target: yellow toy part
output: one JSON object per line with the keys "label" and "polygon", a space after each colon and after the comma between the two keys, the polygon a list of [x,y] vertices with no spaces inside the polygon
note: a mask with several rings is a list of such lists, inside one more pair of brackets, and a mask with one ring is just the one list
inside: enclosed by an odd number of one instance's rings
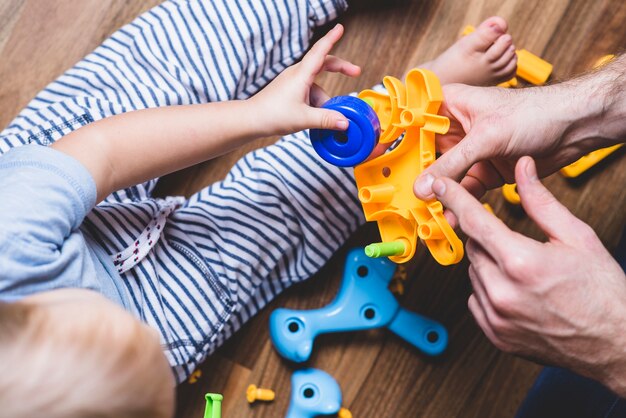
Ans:
{"label": "yellow toy part", "polygon": [[516,77],[513,77],[513,78],[505,82],[499,84],[496,86],[506,88],[515,87],[518,85],[518,81]]}
{"label": "yellow toy part", "polygon": [[516,75],[535,85],[543,85],[547,80],[552,72],[553,66],[548,62],[524,49],[515,51],[518,59]]}
{"label": "yellow toy part", "polygon": [[190,376],[188,379],[188,383],[191,384],[195,384],[202,376],[202,370],[198,369],[196,369]]}
{"label": "yellow toy part", "polygon": [[519,205],[521,203],[521,199],[518,193],[516,188],[516,184],[506,184],[502,186],[502,193],[505,199],[506,200],[510,203],[515,205]]}
{"label": "yellow toy part", "polygon": [[[543,85],[547,80],[552,72],[553,68],[552,64],[524,49],[516,50],[517,60],[517,66],[516,75],[535,85]],[[513,87],[517,85],[517,80],[514,78],[506,82],[499,84],[499,86],[506,87]],[[473,32],[475,29],[472,25],[468,25],[462,30],[462,35],[465,36]]]}
{"label": "yellow toy part", "polygon": [[610,62],[615,58],[615,54],[607,54],[609,55],[605,55],[600,58],[594,63],[593,68],[596,69],[601,67],[606,64]]}
{"label": "yellow toy part", "polygon": [[355,167],[355,174],[359,197],[367,220],[377,222],[383,242],[366,246],[366,253],[371,256],[387,256],[396,263],[404,263],[412,258],[416,250],[418,237],[423,240],[435,259],[442,265],[456,264],[463,258],[463,245],[444,217],[442,204],[435,200],[427,202],[417,199],[413,192],[413,182],[422,171],[435,161],[435,133],[445,134],[449,127],[449,119],[437,114],[443,98],[440,83],[433,72],[423,69],[414,69],[407,74],[405,87],[398,79],[385,76],[384,83],[389,92],[388,96],[368,90],[361,92],[359,97],[371,103],[381,121],[381,143],[391,143],[404,133],[404,137],[397,147],[391,151]]}
{"label": "yellow toy part", "polygon": [[578,160],[560,170],[561,174],[566,177],[573,178],[578,176],[589,169],[624,145],[625,144],[619,144],[594,151],[582,157]]}
{"label": "yellow toy part", "polygon": [[275,400],[275,393],[273,390],[260,388],[253,384],[248,386],[246,393],[246,397],[247,401],[251,404],[257,401],[264,401],[269,402]]}
{"label": "yellow toy part", "polygon": [[387,76],[383,78],[383,83],[389,95],[376,92],[372,90],[364,90],[357,96],[369,104],[373,108],[379,119],[381,127],[381,134],[378,141],[380,143],[387,143],[392,142],[400,136],[403,130],[400,126],[400,117],[402,109],[406,107],[406,92],[405,87],[400,80],[391,76]]}
{"label": "yellow toy part", "polygon": [[337,415],[338,418],[352,418],[352,413],[346,408],[342,407],[339,411]]}

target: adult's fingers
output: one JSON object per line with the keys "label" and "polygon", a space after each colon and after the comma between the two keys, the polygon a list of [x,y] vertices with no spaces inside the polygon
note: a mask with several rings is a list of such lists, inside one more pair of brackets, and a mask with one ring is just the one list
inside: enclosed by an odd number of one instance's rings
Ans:
{"label": "adult's fingers", "polygon": [[469,271],[473,287],[487,317],[495,331],[502,331],[505,326],[505,318],[516,317],[519,313],[519,307],[516,303],[519,290],[516,283],[510,279],[496,262],[476,241],[469,239],[466,245],[466,252],[471,263]]}
{"label": "adult's fingers", "polygon": [[509,349],[509,345],[506,343],[497,335],[481,307],[475,295],[471,294],[468,300],[468,307],[478,325],[482,330],[490,341],[497,347],[503,350]]}
{"label": "adult's fingers", "polygon": [[521,243],[522,237],[512,231],[496,217],[490,213],[464,188],[459,184],[448,178],[443,177],[434,181],[432,188],[437,198],[444,206],[455,214],[458,220],[460,228],[471,238],[475,240],[498,262],[517,246]]}
{"label": "adult's fingers", "polygon": [[490,310],[490,303],[484,286],[481,280],[479,279],[474,266],[470,264],[468,271],[468,275],[472,286],[473,292],[482,311],[482,312],[486,319],[488,315],[487,311]]}
{"label": "adult's fingers", "polygon": [[547,188],[539,181],[534,160],[530,157],[521,157],[516,166],[516,176],[517,188],[524,210],[528,215],[546,234],[551,239],[566,243],[579,243],[583,245],[596,244],[599,240],[591,228],[572,214],[565,206],[561,204]]}
{"label": "adult's fingers", "polygon": [[433,198],[432,184],[436,178],[443,177],[447,177],[458,181],[464,177],[464,176],[472,166],[483,158],[484,153],[476,136],[470,132],[467,136],[456,145],[443,154],[419,176],[414,185],[414,193],[418,198],[426,200]]}

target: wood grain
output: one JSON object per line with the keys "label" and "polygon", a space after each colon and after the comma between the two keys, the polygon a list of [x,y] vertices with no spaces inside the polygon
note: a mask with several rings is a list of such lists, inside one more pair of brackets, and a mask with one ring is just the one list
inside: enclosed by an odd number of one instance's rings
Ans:
{"label": "wood grain", "polygon": [[[343,387],[345,404],[357,418],[418,417],[511,417],[540,369],[539,365],[499,352],[486,340],[467,311],[466,302],[470,292],[466,262],[444,269],[422,250],[407,267],[409,279],[402,303],[408,308],[442,321],[450,331],[450,349],[439,359],[426,358],[385,330],[320,337],[309,365],[331,372]],[[536,53],[555,65],[553,80],[562,80],[588,70],[593,62],[602,55],[619,51],[626,45],[626,3],[618,0],[587,1],[583,0],[472,0],[465,2],[450,0],[353,1],[352,9],[340,19],[346,26],[346,36],[334,52],[363,66],[363,75],[355,81],[331,75],[319,80],[332,95],[366,88],[380,81],[384,75],[401,75],[410,67],[435,57],[456,39],[461,28],[497,13],[508,20],[516,45]],[[5,126],[39,90],[94,48],[110,34],[159,1],[155,0],[54,0],[4,0],[0,5],[0,123]],[[202,365],[203,375],[196,385],[184,384],[179,388],[177,418],[202,417],[205,392],[224,393],[224,418],[283,417],[289,401],[291,366],[279,358],[269,343],[267,324],[270,311],[281,306],[304,309],[317,308],[331,301],[338,288],[347,249],[377,240],[376,228],[370,225],[359,230],[316,276],[282,294]],[[609,249],[615,246],[626,221],[626,166],[623,149],[579,179],[570,180],[554,174],[545,183],[574,214],[592,226]],[[272,138],[259,140],[247,148],[164,178],[158,187],[159,193],[187,195],[221,178],[243,153],[276,140]],[[542,238],[541,233],[519,209],[507,205],[496,191],[486,197],[496,212],[511,228],[533,237]],[[278,396],[274,403],[248,406],[243,393],[249,383],[274,389]]]}

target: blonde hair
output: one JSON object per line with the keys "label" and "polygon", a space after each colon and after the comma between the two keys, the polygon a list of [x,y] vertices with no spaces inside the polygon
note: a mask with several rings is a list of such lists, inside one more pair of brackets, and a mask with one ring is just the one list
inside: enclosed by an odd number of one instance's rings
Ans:
{"label": "blonde hair", "polygon": [[102,316],[102,310],[81,309],[80,315],[63,316],[48,307],[21,303],[0,303],[0,417],[25,418],[44,416],[51,418],[169,418],[173,415],[174,395],[174,380],[155,336],[149,333],[146,327],[111,303],[111,311]]}

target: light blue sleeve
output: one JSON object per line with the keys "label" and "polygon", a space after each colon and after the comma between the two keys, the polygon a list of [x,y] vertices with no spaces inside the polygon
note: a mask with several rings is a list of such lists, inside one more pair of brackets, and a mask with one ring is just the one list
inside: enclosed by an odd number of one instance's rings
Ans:
{"label": "light blue sleeve", "polygon": [[86,215],[96,203],[96,186],[90,173],[76,160],[56,150],[38,145],[28,145],[10,150],[0,158],[0,296],[23,296],[34,292],[62,287],[81,287],[83,275],[93,275],[95,271],[93,258],[90,254],[82,234],[78,229]]}

